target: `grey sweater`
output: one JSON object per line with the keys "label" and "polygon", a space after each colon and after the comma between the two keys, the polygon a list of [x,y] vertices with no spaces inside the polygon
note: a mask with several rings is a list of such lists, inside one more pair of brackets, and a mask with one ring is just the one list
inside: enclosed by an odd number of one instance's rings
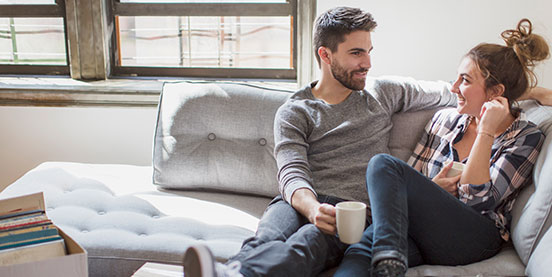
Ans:
{"label": "grey sweater", "polygon": [[437,82],[417,81],[411,78],[394,77],[368,78],[366,88],[362,91],[353,91],[343,102],[334,105],[328,104],[314,97],[311,88],[317,83],[315,82],[293,94],[277,111],[274,125],[275,153],[278,169],[279,190],[286,201],[291,204],[291,197],[296,189],[307,188],[317,194],[326,195],[368,203],[368,197],[365,185],[365,170],[370,158],[379,153],[389,153],[388,143],[390,131],[392,127],[391,117],[395,113],[456,104],[456,98],[449,90],[450,85],[445,82]]}

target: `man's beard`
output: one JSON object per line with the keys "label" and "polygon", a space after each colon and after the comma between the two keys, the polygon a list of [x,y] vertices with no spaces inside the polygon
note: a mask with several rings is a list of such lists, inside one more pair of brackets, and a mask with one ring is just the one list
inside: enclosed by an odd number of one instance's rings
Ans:
{"label": "man's beard", "polygon": [[365,85],[365,79],[359,80],[353,80],[353,75],[358,72],[365,72],[369,69],[361,69],[348,72],[335,60],[331,65],[331,71],[335,79],[341,83],[345,87],[349,89],[357,91],[364,89]]}

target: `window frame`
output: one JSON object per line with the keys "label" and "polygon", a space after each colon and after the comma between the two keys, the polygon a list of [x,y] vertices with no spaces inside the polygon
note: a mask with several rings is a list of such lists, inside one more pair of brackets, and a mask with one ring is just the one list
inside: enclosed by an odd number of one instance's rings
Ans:
{"label": "window frame", "polygon": [[113,76],[158,76],[204,78],[275,79],[297,79],[297,47],[298,43],[297,20],[297,0],[288,0],[284,3],[122,3],[118,0],[111,0],[112,5],[111,16],[114,22],[116,16],[186,16],[190,15],[197,16],[290,16],[292,21],[291,27],[292,37],[292,69],[235,68],[191,67],[173,67],[119,66],[118,48],[115,28],[112,34],[111,68]]}
{"label": "window frame", "polygon": [[[316,14],[317,0],[296,0],[294,23],[294,50],[296,79],[276,79],[273,70],[269,77],[254,74],[257,69],[252,70],[239,68],[232,69],[239,74],[231,76],[198,74],[203,76],[193,77],[182,74],[172,76],[161,67],[152,68],[158,73],[156,77],[139,77],[117,76],[113,74],[113,35],[114,29],[113,0],[55,0],[55,4],[30,4],[22,5],[4,4],[0,5],[0,17],[28,17],[56,15],[63,18],[65,30],[65,41],[68,66],[27,65],[0,65],[0,106],[137,106],[154,106],[151,96],[160,94],[159,85],[166,81],[179,80],[244,81],[258,83],[300,87],[316,78],[317,65],[314,59],[312,47],[312,30]],[[88,39],[83,43],[78,37]],[[221,67],[221,71],[228,70]]]}
{"label": "window frame", "polygon": [[70,71],[69,68],[69,56],[67,34],[67,24],[65,14],[65,0],[55,0],[55,4],[0,4],[0,17],[5,18],[26,18],[49,17],[59,17],[63,18],[66,55],[67,65],[32,65],[10,64],[2,64],[0,67],[0,74],[9,74],[13,75],[18,74],[33,74],[56,75],[68,75]]}
{"label": "window frame", "polygon": [[[305,22],[302,9],[308,7],[311,16],[306,22],[312,21],[317,0],[288,0],[284,3],[122,3],[118,0],[99,0],[95,1],[69,0],[55,0],[55,4],[0,4],[0,17],[62,17],[64,23],[67,66],[49,65],[3,65],[0,74],[26,74],[69,75],[75,79],[107,79],[111,77],[140,76],[153,76],[205,78],[276,79],[298,80],[303,75],[300,60],[304,43],[301,33],[304,29],[300,22]],[[179,67],[117,66],[118,52],[116,42],[115,16],[187,16],[185,15],[204,16],[291,16],[292,40],[291,49],[292,69],[235,68]],[[82,38],[92,38],[90,42],[83,43]]]}

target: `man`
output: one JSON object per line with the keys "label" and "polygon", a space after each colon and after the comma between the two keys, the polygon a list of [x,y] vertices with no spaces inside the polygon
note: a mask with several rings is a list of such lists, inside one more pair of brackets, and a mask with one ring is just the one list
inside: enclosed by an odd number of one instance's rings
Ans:
{"label": "man", "polygon": [[[372,49],[371,32],[377,25],[370,14],[356,8],[338,7],[327,11],[317,18],[314,33],[314,50],[321,72],[321,78],[291,96],[289,100],[279,108],[274,122],[275,156],[277,161],[280,195],[270,203],[260,221],[256,235],[246,240],[238,254],[230,259],[227,264],[216,263],[207,247],[200,245],[190,247],[185,253],[184,268],[186,277],[207,276],[312,276],[339,264],[348,245],[341,243],[336,236],[335,213],[335,204],[344,200],[355,200],[369,203],[365,183],[365,170],[370,158],[378,153],[390,153],[387,146],[391,127],[391,116],[397,112],[455,105],[457,100],[450,92],[448,83],[416,81],[412,79],[395,77],[368,79],[366,75],[371,66],[370,53]],[[523,99],[536,99],[544,105],[552,105],[552,89],[534,88]],[[391,271],[401,276],[407,268],[395,269],[396,264],[375,264],[374,273],[388,276]]]}
{"label": "man", "polygon": [[367,73],[371,66],[370,54],[373,48],[370,34],[377,25],[370,14],[356,8],[338,7],[325,12],[317,18],[314,35],[314,50],[321,72],[321,78],[293,95],[277,112],[275,120],[275,155],[279,169],[278,176],[281,195],[275,198],[269,205],[260,221],[256,235],[245,241],[239,253],[225,265],[215,262],[207,247],[200,245],[191,247],[187,250],[184,261],[185,276],[312,276],[339,264],[348,245],[341,243],[336,235],[335,204],[345,200],[356,200],[368,203],[364,174],[369,158],[378,153],[389,153],[388,144],[392,113],[455,104],[456,100],[449,92],[447,82],[416,82],[411,79],[383,79],[367,80]]}

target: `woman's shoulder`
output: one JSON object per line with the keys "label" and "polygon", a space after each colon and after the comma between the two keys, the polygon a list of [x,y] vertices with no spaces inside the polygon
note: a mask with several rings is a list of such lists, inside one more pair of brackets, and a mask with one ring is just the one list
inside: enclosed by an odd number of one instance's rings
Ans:
{"label": "woman's shoulder", "polygon": [[445,108],[439,110],[435,113],[434,118],[438,118],[447,119],[459,117],[461,116],[460,112],[459,114],[456,108]]}
{"label": "woman's shoulder", "polygon": [[449,129],[451,129],[460,123],[462,118],[466,117],[468,117],[459,113],[458,112],[456,108],[446,108],[440,110],[435,113],[432,119],[432,123],[435,127],[435,125],[445,127]]}
{"label": "woman's shoulder", "polygon": [[536,141],[541,142],[544,140],[545,136],[544,132],[533,122],[529,121],[525,113],[521,111],[517,119],[515,120],[513,128],[517,135],[516,136],[517,138],[524,137],[529,138]]}

